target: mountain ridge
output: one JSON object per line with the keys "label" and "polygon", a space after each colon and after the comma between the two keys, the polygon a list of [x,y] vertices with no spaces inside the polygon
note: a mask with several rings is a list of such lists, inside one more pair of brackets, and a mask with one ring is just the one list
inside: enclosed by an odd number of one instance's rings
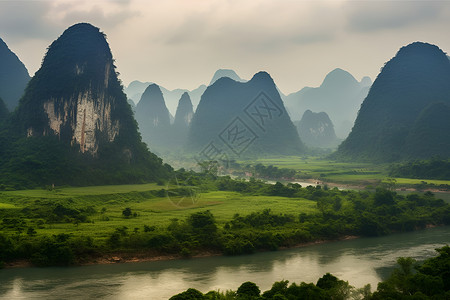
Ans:
{"label": "mountain ridge", "polygon": [[12,52],[4,41],[0,37],[0,95],[9,111],[13,111],[17,106],[21,97],[25,90],[26,86],[30,79],[28,71],[23,63],[14,52]]}
{"label": "mountain ridge", "polygon": [[[235,81],[227,77],[223,77],[219,79],[205,91],[198,106],[190,127],[187,148],[191,151],[198,152],[213,144],[220,146],[223,153],[227,152],[230,156],[253,155],[258,152],[262,155],[273,154],[298,154],[304,151],[304,146],[297,134],[295,127],[289,117],[273,80],[267,72],[257,72],[252,79],[244,83]],[[244,136],[237,136],[238,132]]]}
{"label": "mountain ridge", "polygon": [[[406,153],[412,153],[405,148],[405,141],[415,123],[423,110],[433,102],[439,102],[450,103],[450,62],[443,51],[435,45],[421,42],[415,42],[401,48],[393,58],[386,63],[374,82],[368,95],[361,106],[358,116],[352,131],[346,140],[339,147],[336,157],[359,159],[367,159],[385,161],[394,161],[406,158]],[[443,151],[446,157],[450,156],[449,149]],[[418,156],[417,152],[412,156]]]}

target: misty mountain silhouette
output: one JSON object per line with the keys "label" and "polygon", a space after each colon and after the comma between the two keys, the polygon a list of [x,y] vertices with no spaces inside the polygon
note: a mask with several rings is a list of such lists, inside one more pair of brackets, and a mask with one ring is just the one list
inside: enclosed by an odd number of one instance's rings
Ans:
{"label": "misty mountain silhouette", "polygon": [[185,145],[187,140],[188,131],[194,114],[193,107],[189,94],[185,92],[180,99],[177,109],[174,122],[172,126],[172,131],[173,145],[176,146],[181,147]]}
{"label": "misty mountain silhouette", "polygon": [[[188,92],[190,96],[192,102],[195,108],[197,106],[200,100],[201,96],[206,89],[206,85],[200,85],[199,87],[191,91],[185,89],[181,89],[169,90],[161,86],[159,86],[164,97],[167,107],[173,116],[176,112],[178,102],[183,93]],[[129,85],[125,90],[127,94],[129,99],[132,99],[135,103],[139,102],[142,95],[145,90],[152,82],[148,82],[132,81]]]}
{"label": "misty mountain silhouette", "polygon": [[193,111],[193,106],[190,98],[188,93],[186,92],[185,92],[180,99],[179,102],[176,113],[174,123],[174,127],[182,129],[186,128],[186,130],[189,126],[193,117],[194,112]]}
{"label": "misty mountain silhouette", "polygon": [[336,135],[341,138],[345,138],[351,130],[361,104],[368,92],[370,87],[370,78],[364,77],[361,83],[359,82],[348,72],[338,68],[327,74],[320,87],[314,88],[306,87],[299,91],[291,94],[285,97],[286,106],[292,117],[295,116],[302,116],[306,110],[318,111],[322,111],[327,113],[335,126]]}
{"label": "misty mountain silhouette", "polygon": [[0,95],[9,111],[13,111],[17,106],[25,90],[26,86],[30,79],[30,77],[26,68],[16,55],[10,50],[4,41],[0,37]]}
{"label": "misty mountain silhouette", "polygon": [[[221,78],[207,88],[201,99],[191,124],[188,141],[188,149],[200,154],[211,153],[207,148],[212,146],[231,156],[241,155],[292,154],[299,154],[304,151],[304,147],[299,137],[295,127],[291,121],[273,81],[269,74],[265,72],[259,72],[249,81],[245,83],[235,81],[226,77]],[[204,159],[211,155],[205,155]]]}
{"label": "misty mountain silhouette", "polygon": [[219,69],[214,73],[213,77],[210,82],[209,85],[211,85],[217,81],[219,79],[223,77],[226,77],[238,82],[244,82],[246,81],[239,77],[235,71],[230,69]]}
{"label": "misty mountain silhouette", "polygon": [[[413,157],[428,157],[435,154],[450,158],[450,149],[448,145],[448,131],[450,119],[448,115],[448,106],[450,102],[450,62],[443,51],[436,46],[427,43],[415,42],[400,49],[394,58],[387,62],[373,84],[368,95],[361,106],[358,116],[352,131],[349,136],[339,147],[336,157],[390,161]],[[443,103],[431,105],[436,102]]]}
{"label": "misty mountain silhouette", "polygon": [[[195,111],[195,109],[199,104],[202,95],[208,86],[202,84],[197,88],[190,91],[186,89],[179,89],[169,90],[161,86],[160,87],[164,97],[167,107],[173,116],[176,112],[178,102],[183,93],[188,92]],[[132,81],[125,90],[126,93],[129,99],[131,99],[136,103],[138,103],[142,95],[145,90],[152,82]],[[237,81],[245,81],[237,75],[235,71],[227,69],[219,69],[214,74],[209,85],[213,83],[218,79],[223,77],[227,77]]]}
{"label": "misty mountain silhouette", "polygon": [[170,114],[168,109],[167,109],[163,95],[159,86],[155,84],[151,84],[146,89],[136,107],[136,114],[135,114],[143,140],[152,149],[161,149],[161,147],[165,147],[170,140]]}

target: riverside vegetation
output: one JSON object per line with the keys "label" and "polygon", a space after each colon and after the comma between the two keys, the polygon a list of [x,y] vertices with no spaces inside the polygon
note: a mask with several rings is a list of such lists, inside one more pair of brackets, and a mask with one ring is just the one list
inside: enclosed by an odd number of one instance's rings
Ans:
{"label": "riverside vegetation", "polygon": [[269,184],[253,179],[247,181],[215,176],[209,172],[197,173],[180,170],[175,178],[166,184],[156,184],[54,189],[42,190],[6,191],[0,192],[0,261],[7,264],[16,261],[24,260],[38,266],[81,264],[112,256],[124,257],[165,255],[179,257],[186,257],[207,253],[234,255],[264,250],[272,250],[316,241],[337,239],[347,236],[373,236],[418,229],[431,225],[450,224],[450,206],[429,192],[422,194],[399,195],[388,189],[379,188],[375,192],[329,189],[325,186],[302,187],[298,184]]}
{"label": "riverside vegetation", "polygon": [[376,291],[372,293],[370,283],[362,288],[356,289],[344,281],[328,273],[319,279],[316,284],[303,282],[299,284],[295,283],[289,284],[287,280],[280,281],[273,284],[271,289],[262,293],[257,285],[252,282],[245,282],[235,291],[230,290],[225,292],[211,291],[204,294],[197,290],[192,288],[170,298],[171,300],[197,299],[201,300],[218,299],[244,299],[248,300],[253,299],[267,300],[272,299],[282,300],[287,299],[357,299],[366,300],[371,299],[375,300],[382,299],[450,299],[450,279],[449,275],[450,265],[450,247],[446,246],[436,250],[439,256],[428,259],[419,265],[414,259],[401,257],[397,260],[398,266],[392,273],[389,278],[379,283]]}

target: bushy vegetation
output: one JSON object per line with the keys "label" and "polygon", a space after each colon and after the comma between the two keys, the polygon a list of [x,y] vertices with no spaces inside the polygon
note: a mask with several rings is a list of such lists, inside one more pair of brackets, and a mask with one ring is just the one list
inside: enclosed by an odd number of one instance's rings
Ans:
{"label": "bushy vegetation", "polygon": [[429,160],[418,160],[401,163],[393,164],[390,168],[390,176],[395,177],[399,177],[421,179],[431,179],[446,180],[450,180],[450,160],[446,159],[440,159],[436,157]]}
{"label": "bushy vegetation", "polygon": [[[177,199],[189,198],[190,204],[171,202],[166,189],[155,185],[151,191],[131,192],[124,194],[86,195],[61,198],[56,191],[53,199],[39,198],[30,202],[25,192],[9,199],[11,193],[5,193],[5,209],[0,208],[2,252],[0,259],[5,262],[21,259],[28,260],[38,265],[73,264],[115,253],[134,253],[144,250],[155,255],[174,255],[188,257],[199,253],[210,252],[234,255],[264,250],[271,250],[319,240],[330,240],[348,236],[377,236],[392,232],[407,231],[424,228],[428,225],[450,224],[450,206],[429,192],[423,195],[413,194],[403,196],[387,189],[378,189],[374,192],[360,191],[342,191],[319,186],[302,188],[299,184],[267,184],[258,180],[234,180],[229,177],[218,177],[209,173],[179,172],[175,192]],[[229,197],[250,201],[245,212],[233,213],[226,209],[226,214],[219,208],[214,209],[218,203],[231,201]],[[138,202],[154,199],[156,207],[162,207],[162,201],[178,212],[170,218],[150,209],[151,216],[142,221],[141,214],[149,216],[149,209]],[[215,191],[219,198],[201,201],[201,205],[211,205],[211,210],[198,206],[191,198],[193,189],[200,192]],[[107,214],[113,202],[118,207],[115,215]],[[78,231],[79,227],[95,227],[95,231]],[[280,210],[268,203],[279,203],[285,210]],[[66,229],[56,232],[50,228],[62,226]],[[232,202],[231,206],[237,211],[240,202]],[[93,221],[112,225],[93,225]],[[194,211],[183,210],[190,207],[199,208]],[[20,204],[17,208],[11,203]],[[42,253],[38,258],[35,253]]]}
{"label": "bushy vegetation", "polygon": [[450,265],[450,247],[446,246],[435,250],[440,254],[436,257],[431,258],[418,265],[412,258],[401,258],[397,260],[398,266],[392,273],[389,278],[379,283],[376,291],[372,293],[370,284],[356,290],[347,282],[339,279],[331,274],[327,273],[323,277],[319,278],[316,284],[303,282],[289,284],[287,280],[275,282],[269,290],[261,293],[260,289],[254,282],[245,282],[235,291],[230,290],[225,292],[215,291],[210,291],[204,294],[197,290],[191,288],[170,298],[172,300],[198,299],[202,300],[219,299],[230,300],[234,299],[239,300],[243,299],[250,300],[257,299],[261,300],[304,299],[359,299],[363,300],[394,299],[450,299],[450,279],[449,275]]}

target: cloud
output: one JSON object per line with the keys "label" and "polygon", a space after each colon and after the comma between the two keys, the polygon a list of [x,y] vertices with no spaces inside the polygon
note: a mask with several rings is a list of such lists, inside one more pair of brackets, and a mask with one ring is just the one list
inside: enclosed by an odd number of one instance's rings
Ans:
{"label": "cloud", "polygon": [[[63,5],[59,5],[54,8],[55,14],[60,16],[59,22],[63,24],[69,24],[69,25],[81,22],[88,22],[102,29],[112,29],[120,26],[135,16],[141,14],[137,11],[130,8],[130,1],[112,1],[108,2],[86,1],[72,1]],[[109,5],[105,5],[106,2]]]}
{"label": "cloud", "polygon": [[66,28],[76,23],[83,22],[90,22],[104,30],[111,29],[120,25],[139,13],[130,9],[130,1],[83,1],[66,0],[64,1],[0,1],[0,34],[7,34],[10,40],[31,39],[41,39],[48,40],[55,39]]}
{"label": "cloud", "polygon": [[349,1],[343,5],[346,12],[347,22],[347,27],[350,31],[367,32],[390,29],[396,29],[435,21],[435,20],[441,13],[444,7],[448,7],[450,3],[443,1]]}
{"label": "cloud", "polygon": [[55,27],[48,14],[52,6],[51,2],[43,1],[0,1],[0,33],[8,36],[10,40],[15,39],[22,39],[26,38],[39,39],[43,38],[45,39],[54,36],[58,29]]}
{"label": "cloud", "polygon": [[202,44],[213,49],[227,49],[231,48],[252,51],[264,52],[279,51],[291,45],[306,45],[330,41],[334,39],[340,27],[336,25],[336,21],[341,19],[340,13],[336,14],[335,9],[322,2],[258,1],[249,2],[223,1],[223,3],[212,6],[205,10],[197,11],[187,7],[182,18],[164,30],[161,34],[162,39],[167,45],[180,46],[187,44]]}

